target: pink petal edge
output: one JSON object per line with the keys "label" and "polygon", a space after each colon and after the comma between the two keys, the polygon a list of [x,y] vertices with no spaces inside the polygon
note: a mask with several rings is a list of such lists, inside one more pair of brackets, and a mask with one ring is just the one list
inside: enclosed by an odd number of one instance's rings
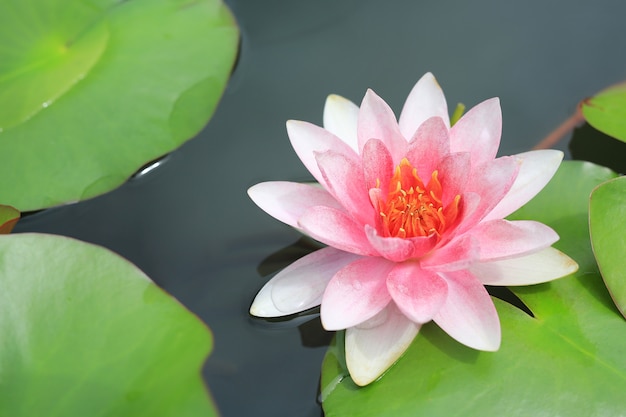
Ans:
{"label": "pink petal edge", "polygon": [[324,180],[320,171],[315,157],[315,153],[321,153],[330,150],[357,158],[356,154],[352,148],[330,132],[314,124],[302,121],[290,120],[286,124],[288,135],[295,152],[305,166],[313,176],[320,184],[325,185]]}
{"label": "pink petal edge", "polygon": [[399,121],[399,127],[405,138],[412,138],[419,126],[426,120],[432,117],[440,117],[448,129],[450,124],[446,100],[443,91],[432,73],[428,72],[421,77],[412,89],[407,98],[400,114]]}
{"label": "pink petal edge", "polygon": [[341,210],[341,206],[330,193],[317,184],[306,184],[282,181],[271,181],[257,184],[248,189],[248,194],[255,204],[271,216],[284,223],[295,228],[299,229],[298,220],[307,209],[314,206],[326,206]]}
{"label": "pink petal edge", "polygon": [[323,293],[328,282],[336,272],[348,263],[358,259],[358,256],[327,247],[311,253],[295,261],[277,274],[265,284],[256,296],[250,308],[250,314],[257,317],[278,317],[296,313],[320,304]]}
{"label": "pink petal edge", "polygon": [[377,231],[371,226],[365,225],[365,235],[372,247],[382,256],[394,262],[402,262],[411,258],[416,258],[430,251],[437,243],[437,236],[434,234],[428,236],[405,239],[394,237],[385,237],[379,236]]}
{"label": "pink petal edge", "polygon": [[440,164],[443,158],[450,154],[450,145],[448,133],[448,128],[441,117],[432,117],[427,119],[420,125],[409,143],[406,157],[414,168],[416,168],[419,177],[426,182],[430,179],[432,173],[440,168]]}
{"label": "pink petal edge", "polygon": [[421,260],[420,264],[423,269],[439,272],[443,272],[454,271],[467,268],[479,259],[480,248],[477,240],[468,234],[457,237],[440,248],[435,250]]}
{"label": "pink petal edge", "polygon": [[487,351],[495,351],[499,349],[501,338],[501,332],[499,320],[493,301],[480,281],[467,271],[458,271],[444,274],[448,285],[448,296],[445,302],[433,320],[440,327],[453,338],[465,345],[475,349]]}
{"label": "pink petal edge", "polygon": [[322,173],[327,189],[344,208],[349,214],[361,224],[365,224],[372,221],[374,215],[373,208],[370,202],[368,192],[364,182],[363,171],[360,160],[338,153],[332,151],[328,151],[320,154],[316,154],[316,160],[321,173]]}
{"label": "pink petal edge", "polygon": [[513,258],[539,251],[548,247],[555,243],[559,238],[558,234],[551,228],[541,223],[534,221],[510,221],[498,219],[481,223],[470,231],[471,235],[477,240],[480,251],[479,259],[484,262],[501,259]]}
{"label": "pink petal edge", "polygon": [[451,152],[470,152],[472,165],[477,166],[494,159],[495,158],[499,147],[502,129],[502,115],[498,98],[492,98],[482,102],[475,106],[466,113],[461,118],[450,130],[450,146]]}
{"label": "pink petal edge", "polygon": [[328,245],[347,252],[368,256],[378,256],[378,254],[373,248],[367,239],[365,235],[363,227],[356,223],[348,214],[343,211],[323,206],[318,206],[308,209],[300,218],[298,224],[305,232],[315,239]]}
{"label": "pink petal edge", "polygon": [[498,204],[485,216],[485,220],[489,220],[503,218],[509,215],[532,199],[536,194],[544,188],[556,172],[563,158],[563,152],[556,150],[536,150],[518,154],[513,156],[520,162],[520,168],[517,176],[511,188]]}
{"label": "pink petal edge", "polygon": [[405,156],[408,145],[408,141],[401,133],[394,114],[392,110],[385,101],[369,88],[364,97],[360,108],[357,133],[359,148],[362,152],[365,143],[371,139],[378,139],[382,141],[391,154],[394,165],[396,165],[400,162],[401,158]]}
{"label": "pink petal edge", "polygon": [[271,281],[271,300],[276,309],[286,315],[306,310],[320,304],[325,290],[328,283],[337,272],[348,264],[359,259],[360,256],[327,247],[309,254],[297,260],[278,273]]}
{"label": "pink petal edge", "polygon": [[433,272],[421,269],[417,262],[405,262],[394,267],[387,279],[387,289],[400,311],[412,321],[422,324],[432,320],[433,316],[437,313],[445,301],[447,294],[447,282],[437,274]]}
{"label": "pink petal edge", "polygon": [[347,265],[338,271],[329,282],[324,293],[321,304],[321,319],[323,327],[327,330],[342,330],[359,324],[369,319],[385,308],[391,299],[386,287],[387,276],[394,267],[394,263],[379,257],[365,257]]}

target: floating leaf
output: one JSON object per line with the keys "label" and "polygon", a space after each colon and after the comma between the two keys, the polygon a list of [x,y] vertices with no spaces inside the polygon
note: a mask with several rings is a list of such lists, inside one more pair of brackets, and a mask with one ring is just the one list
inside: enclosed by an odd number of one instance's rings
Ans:
{"label": "floating leaf", "polygon": [[152,417],[205,416],[216,415],[200,375],[202,365],[212,346],[211,335],[200,321],[154,284],[140,271],[128,262],[102,248],[64,237],[36,234],[0,235],[0,415],[15,417],[54,416],[78,417],[93,416],[148,416]]}
{"label": "floating leaf", "polygon": [[13,229],[15,225],[18,221],[20,217],[20,212],[14,208],[10,206],[0,205],[0,234],[9,234]]}
{"label": "floating leaf", "polygon": [[620,177],[599,185],[591,195],[590,201],[589,216],[591,239],[595,257],[605,283],[616,305],[622,314],[626,318],[626,270],[624,266],[624,253],[626,249],[626,177]]}
{"label": "floating leaf", "polygon": [[582,111],[585,118],[592,126],[606,134],[622,141],[626,141],[626,83],[622,83],[602,91],[593,97],[583,101],[582,107]]}
{"label": "floating leaf", "polygon": [[501,320],[503,333],[501,349],[493,353],[472,350],[453,340],[432,323],[425,325],[408,351],[381,379],[363,388],[357,387],[348,376],[343,359],[341,333],[325,357],[322,373],[322,398],[326,417],[381,416],[522,416],[549,415],[585,416],[596,415],[617,416],[623,414],[626,404],[623,388],[626,381],[626,353],[624,345],[626,325],[612,303],[598,274],[589,245],[587,222],[587,205],[589,193],[597,184],[615,176],[610,170],[589,163],[565,162],[552,181],[537,197],[511,217],[533,219],[547,223],[558,231],[562,238],[556,246],[575,258],[582,266],[577,274],[547,284],[510,288],[534,313],[534,318],[508,303],[494,299]]}
{"label": "floating leaf", "polygon": [[232,16],[220,0],[5,0],[0,7],[0,164],[0,193],[4,202],[24,211],[33,210],[92,197],[119,186],[142,165],[171,151],[200,131],[212,114],[226,84],[236,55],[238,32]]}

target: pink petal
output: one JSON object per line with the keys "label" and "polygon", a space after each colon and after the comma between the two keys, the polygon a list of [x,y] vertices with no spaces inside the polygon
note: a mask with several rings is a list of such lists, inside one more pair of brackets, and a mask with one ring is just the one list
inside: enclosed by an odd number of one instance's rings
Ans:
{"label": "pink petal", "polygon": [[563,157],[563,152],[555,150],[536,150],[515,155],[514,157],[521,161],[519,172],[513,185],[509,191],[495,207],[484,219],[488,220],[502,218],[509,215],[532,199],[550,180],[557,170]]}
{"label": "pink petal", "polygon": [[548,247],[558,240],[559,236],[549,227],[541,223],[533,221],[508,221],[499,219],[481,223],[471,230],[471,235],[478,241],[480,249],[480,261],[487,261],[515,257],[532,253]]}
{"label": "pink petal", "polygon": [[324,180],[320,171],[315,157],[315,153],[321,153],[330,150],[339,153],[357,158],[355,151],[340,139],[330,132],[322,128],[307,122],[291,120],[286,124],[289,137],[292,145],[295,151],[305,166],[318,182],[324,185]]}
{"label": "pink petal", "polygon": [[358,154],[357,129],[357,123],[359,110],[358,106],[349,100],[341,96],[332,94],[328,96],[325,105],[323,115],[323,122],[324,128],[335,135],[347,144]]}
{"label": "pink petal", "polygon": [[362,224],[366,224],[372,222],[374,217],[374,211],[369,199],[368,189],[365,187],[363,174],[363,170],[359,163],[360,161],[347,157],[342,154],[330,151],[315,155],[316,159],[328,190],[356,220]]}
{"label": "pink petal", "polygon": [[439,244],[439,247],[442,247],[458,236],[462,235],[477,222],[476,218],[479,216],[476,213],[480,206],[481,198],[476,192],[466,192],[461,195],[459,210],[456,220],[452,223],[450,228],[445,231]]}
{"label": "pink petal", "polygon": [[365,143],[362,154],[363,172],[365,180],[365,185],[368,190],[372,188],[378,188],[387,193],[389,186],[389,182],[393,175],[394,169],[393,161],[389,152],[382,141],[375,139],[371,139]]}
{"label": "pink petal", "polygon": [[487,262],[482,262],[474,264],[470,269],[473,274],[485,285],[528,285],[546,282],[572,274],[578,270],[578,264],[569,257],[556,249],[550,247],[532,254],[510,259]]}
{"label": "pink petal", "polygon": [[366,237],[374,249],[382,256],[394,262],[402,262],[408,259],[418,257],[428,252],[434,248],[437,243],[437,236],[434,234],[430,236],[420,237],[405,239],[393,237],[381,237],[373,227],[366,225],[365,230]]}
{"label": "pink petal", "polygon": [[487,351],[495,351],[499,348],[501,337],[499,318],[492,300],[480,281],[467,271],[457,271],[444,274],[448,285],[448,296],[445,302],[433,319],[442,329],[459,342],[472,348]]}
{"label": "pink petal", "polygon": [[440,117],[431,117],[423,122],[419,127],[409,144],[407,154],[407,158],[411,164],[417,169],[418,176],[426,182],[430,179],[432,173],[439,168],[440,161],[450,153],[450,148],[448,134],[448,128]]}
{"label": "pink petal", "polygon": [[466,234],[458,237],[443,246],[438,248],[420,261],[421,268],[440,272],[453,271],[467,268],[479,259],[479,248],[478,241],[471,236]]}
{"label": "pink petal", "polygon": [[357,260],[359,256],[328,247],[309,254],[299,259],[281,271],[266,283],[264,287],[260,290],[250,308],[250,314],[259,317],[277,317],[292,314],[303,311],[320,304],[326,286],[336,272],[349,263]]}
{"label": "pink petal", "polygon": [[411,320],[418,323],[425,323],[431,320],[438,311],[445,301],[447,293],[447,284],[445,280],[435,273],[420,268],[418,262],[405,262],[396,266],[391,272],[387,280],[387,288],[398,308]]}
{"label": "pink petal", "polygon": [[444,206],[448,205],[457,195],[462,195],[465,191],[469,177],[468,175],[471,169],[470,157],[469,153],[454,153],[443,158],[438,167],[438,178],[441,184],[443,193],[442,200]]}
{"label": "pink petal", "polygon": [[328,245],[344,251],[367,256],[377,256],[378,254],[371,246],[364,233],[363,227],[359,225],[345,212],[332,208],[321,206],[317,206],[309,209],[303,214],[299,220],[299,225],[305,232],[315,239]]}
{"label": "pink petal", "polygon": [[452,152],[470,152],[471,156],[472,165],[475,166],[494,159],[497,153],[500,141],[502,128],[502,116],[500,106],[499,98],[492,98],[477,105],[468,111],[450,130],[450,147]]}
{"label": "pink petal", "polygon": [[358,121],[358,128],[357,132],[359,145],[359,149],[363,149],[365,143],[371,139],[378,139],[382,141],[390,152],[395,166],[400,162],[401,158],[405,156],[407,147],[407,141],[402,135],[399,128],[394,114],[390,107],[378,96],[372,90],[368,90],[361,104]]}
{"label": "pink petal", "polygon": [[340,209],[341,206],[330,193],[318,186],[310,184],[306,184],[278,181],[273,182],[266,182],[258,184],[248,189],[248,195],[260,208],[273,217],[293,227],[299,228],[297,221],[307,209],[313,206],[325,206]]}
{"label": "pink petal", "polygon": [[374,212],[374,220],[371,224],[375,225],[375,229],[378,230],[382,229],[382,220],[380,216],[380,202],[384,200],[386,193],[383,193],[380,188],[370,188],[369,193],[370,202],[372,205]]}
{"label": "pink petal", "polygon": [[441,88],[433,75],[429,72],[424,75],[416,84],[411,91],[405,103],[400,116],[399,121],[400,130],[406,138],[411,138],[422,123],[432,117],[440,117],[443,121],[446,127],[450,127],[447,105],[444,94]]}
{"label": "pink petal", "polygon": [[457,233],[467,230],[472,227],[485,217],[502,199],[509,191],[517,175],[519,168],[519,162],[516,158],[510,157],[502,157],[483,164],[473,170],[470,180],[465,189],[468,192],[474,192],[480,196],[480,201],[473,215],[463,221],[463,225],[459,226]]}
{"label": "pink petal", "polygon": [[338,271],[328,284],[323,296],[321,307],[321,319],[323,326],[326,330],[340,330],[357,325],[369,319],[379,313],[389,302],[391,298],[386,287],[386,280],[389,273],[394,268],[394,263],[378,257],[361,258],[361,259],[351,263]]}
{"label": "pink petal", "polygon": [[387,307],[375,316],[359,326],[348,328],[345,334],[345,346],[346,364],[352,379],[358,386],[364,386],[374,381],[379,377],[398,360],[410,345],[419,331],[420,325],[411,321],[402,314],[393,303],[389,303]]}

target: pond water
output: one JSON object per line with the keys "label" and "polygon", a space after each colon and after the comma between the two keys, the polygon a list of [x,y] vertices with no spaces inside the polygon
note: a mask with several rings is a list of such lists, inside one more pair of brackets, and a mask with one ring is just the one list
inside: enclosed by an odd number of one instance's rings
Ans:
{"label": "pond water", "polygon": [[227,1],[242,30],[241,58],[213,119],[197,137],[169,156],[162,166],[108,194],[89,201],[50,210],[25,218],[15,232],[36,231],[60,234],[103,245],[133,262],[210,326],[215,335],[215,347],[203,370],[208,384],[223,417],[262,416],[318,417],[323,413],[316,401],[320,366],[330,335],[323,332],[317,320],[298,327],[296,323],[267,323],[249,318],[249,304],[271,273],[312,249],[309,242],[299,242],[299,234],[265,214],[248,199],[245,189],[264,180],[307,181],[311,178],[292,150],[285,131],[286,119],[299,119],[321,124],[323,103],[328,93],[337,93],[359,103],[367,88],[372,88],[398,112],[411,87],[424,72],[433,71],[445,91],[450,108],[460,101],[470,107],[489,97],[500,96],[504,122],[501,155],[527,151],[574,111],[579,100],[626,78],[626,32],[623,25],[626,1],[596,1],[506,2],[482,0],[456,4],[431,1]]}

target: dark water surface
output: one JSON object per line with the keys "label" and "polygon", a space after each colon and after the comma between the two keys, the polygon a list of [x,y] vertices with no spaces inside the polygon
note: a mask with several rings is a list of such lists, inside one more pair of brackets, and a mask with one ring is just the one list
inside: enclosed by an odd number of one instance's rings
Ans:
{"label": "dark water surface", "polygon": [[460,100],[470,107],[489,97],[500,96],[505,120],[501,154],[511,154],[529,149],[570,114],[581,99],[610,84],[626,79],[626,1],[502,1],[490,0],[466,2],[406,1],[269,1],[228,1],[242,28],[241,58],[214,118],[199,136],[172,154],[161,167],[105,196],[30,216],[18,224],[16,232],[37,231],[70,236],[102,245],[128,258],[209,325],[215,334],[215,348],[203,372],[223,416],[318,417],[322,412],[316,400],[319,371],[327,340],[314,321],[302,330],[294,326],[264,324],[250,319],[247,312],[250,302],[271,271],[306,252],[306,245],[292,248],[263,262],[267,257],[299,240],[299,235],[262,212],[246,196],[247,187],[264,180],[310,180],[289,144],[284,126],[286,119],[301,119],[320,124],[325,95],[336,92],[358,103],[369,86],[399,112],[408,92],[422,74],[432,70],[445,91],[450,108]]}

